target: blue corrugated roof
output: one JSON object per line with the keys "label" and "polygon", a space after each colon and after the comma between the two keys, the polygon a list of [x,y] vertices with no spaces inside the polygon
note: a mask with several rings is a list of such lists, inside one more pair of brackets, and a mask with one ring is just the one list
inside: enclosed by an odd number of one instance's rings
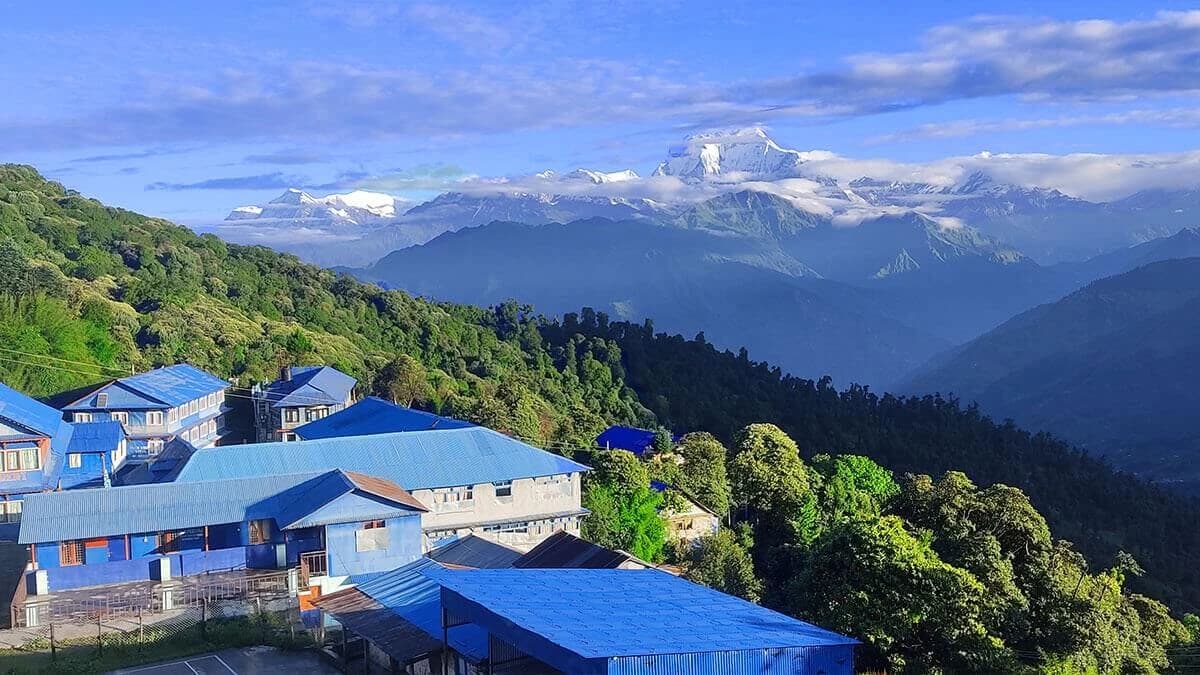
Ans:
{"label": "blue corrugated roof", "polygon": [[333,469],[353,471],[388,479],[409,490],[468,485],[497,481],[580,472],[589,468],[484,427],[474,426],[469,428],[395,433],[364,436],[245,445],[218,446],[196,450],[178,472],[175,480],[182,482],[260,476],[293,472],[321,472]]}
{"label": "blue corrugated roof", "polygon": [[368,397],[340,411],[296,428],[294,432],[302,439],[315,439],[443,429],[463,428],[475,426],[471,423],[401,406],[376,397]]}
{"label": "blue corrugated roof", "polygon": [[6,420],[19,426],[24,427],[47,437],[52,437],[58,433],[62,422],[62,414],[57,410],[5,385],[0,382],[0,420]]}
{"label": "blue corrugated roof", "polygon": [[124,429],[119,421],[105,421],[86,423],[76,423],[72,425],[74,430],[66,451],[73,453],[97,453],[115,450],[125,436]]}
{"label": "blue corrugated roof", "polygon": [[[440,564],[428,558],[420,558],[413,562],[360,584],[357,589],[434,638],[440,640],[442,635],[440,584],[421,573],[428,570],[445,570]],[[450,629],[450,641],[455,650],[476,661],[487,657],[487,633],[477,626],[465,625]]]}
{"label": "blue corrugated roof", "polygon": [[597,436],[596,442],[600,448],[626,450],[640,456],[652,447],[655,435],[653,431],[639,428],[618,425],[610,427]]}
{"label": "blue corrugated roof", "polygon": [[[64,410],[83,410],[100,407],[118,410],[124,408],[132,409],[141,408],[174,407],[208,394],[228,388],[230,383],[189,364],[183,363],[164,367],[117,380],[66,406]],[[110,393],[107,406],[97,406],[96,394],[101,392]]]}
{"label": "blue corrugated roof", "polygon": [[489,616],[497,617],[496,625],[513,625],[586,659],[644,655],[755,650],[774,648],[850,645],[858,641],[656,570],[566,569],[515,569],[451,570],[427,568],[421,571],[453,595],[442,598],[452,612],[457,609],[451,602],[454,594],[483,608]]}
{"label": "blue corrugated roof", "polygon": [[290,379],[280,379],[273,382],[266,388],[265,395],[269,401],[274,401],[274,407],[304,406],[317,405],[334,405],[345,402],[349,397],[358,380],[329,366],[293,366],[288,368]]}
{"label": "blue corrugated roof", "polygon": [[[182,529],[274,517],[279,526],[285,528],[343,495],[359,489],[355,483],[339,471],[332,472],[271,475],[240,479],[142,485],[31,494],[25,497],[19,543],[56,541]],[[417,514],[410,506],[393,501],[394,509]]]}

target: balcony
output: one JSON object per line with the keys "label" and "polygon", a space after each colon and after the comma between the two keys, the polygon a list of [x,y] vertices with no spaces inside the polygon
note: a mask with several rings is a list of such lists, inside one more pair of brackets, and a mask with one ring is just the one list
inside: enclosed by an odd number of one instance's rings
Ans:
{"label": "balcony", "polygon": [[300,586],[306,588],[310,586],[310,579],[314,577],[328,576],[328,559],[325,550],[315,551],[300,554],[299,560],[300,562]]}

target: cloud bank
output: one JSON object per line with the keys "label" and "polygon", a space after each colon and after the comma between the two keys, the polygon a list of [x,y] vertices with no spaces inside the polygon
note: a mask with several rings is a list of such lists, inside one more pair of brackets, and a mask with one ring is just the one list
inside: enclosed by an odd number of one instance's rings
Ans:
{"label": "cloud bank", "polygon": [[[147,75],[120,104],[57,117],[0,120],[0,149],[54,148],[248,140],[363,141],[386,138],[498,133],[532,129],[601,126],[634,122],[697,127],[787,119],[829,120],[987,97],[1017,97],[1029,101],[1110,102],[1124,97],[1195,96],[1200,87],[1200,11],[1158,13],[1149,19],[1118,22],[981,18],[931,29],[920,39],[920,48],[903,53],[850,55],[834,68],[766,80],[715,83],[681,72],[616,60],[556,58],[541,64],[516,64],[483,57],[469,67],[395,66],[317,61],[280,63],[264,58],[257,69],[227,68],[180,81],[169,73]],[[517,30],[475,16],[448,17],[445,8],[415,4],[402,15],[363,11],[341,16],[346,22],[411,21],[431,26],[454,26],[453,36],[464,43],[503,50]],[[1179,123],[1147,113],[1100,120],[1104,123]],[[948,133],[971,133],[985,126],[963,123]],[[1071,124],[1071,120],[1041,122],[1043,126]]]}

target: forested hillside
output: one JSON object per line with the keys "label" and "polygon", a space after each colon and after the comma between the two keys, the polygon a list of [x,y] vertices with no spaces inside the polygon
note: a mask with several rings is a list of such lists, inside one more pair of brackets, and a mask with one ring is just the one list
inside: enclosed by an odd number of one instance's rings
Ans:
{"label": "forested hillside", "polygon": [[[1200,396],[1196,387],[1200,369],[1200,257],[1156,262],[1091,284],[1057,302],[1032,309],[938,359],[910,379],[903,389],[909,392],[951,392],[998,416],[1011,417],[1027,427],[1049,430],[1126,469],[1194,491],[1199,483],[1200,431],[1195,423]],[[1181,252],[1196,233],[1185,231],[1171,238]]]}
{"label": "forested hillside", "polygon": [[[280,363],[330,362],[354,374],[373,390],[440,412],[463,416],[563,451],[587,445],[605,423],[661,424],[679,431],[707,431],[748,455],[729,464],[734,491],[749,515],[786,529],[759,528],[758,570],[781,607],[858,631],[871,629],[873,619],[858,613],[818,614],[831,599],[812,595],[810,590],[856,579],[835,574],[847,552],[873,545],[914,551],[917,568],[904,561],[879,569],[875,584],[897,577],[899,586],[878,588],[900,597],[927,572],[968,594],[979,594],[978,586],[935,562],[931,549],[955,567],[985,575],[968,556],[974,531],[991,530],[1004,519],[982,520],[967,503],[965,515],[952,519],[963,537],[951,540],[941,509],[916,499],[929,490],[955,492],[998,509],[982,492],[998,481],[1024,490],[1057,536],[1072,540],[1098,570],[1116,570],[1083,579],[1083,561],[1035,531],[1030,546],[1077,571],[1074,590],[1050,609],[1069,612],[1057,622],[1140,621],[1129,612],[1158,617],[1117,600],[1123,582],[1188,612],[1200,604],[1200,506],[1110,470],[1046,436],[1034,436],[943,400],[883,398],[858,387],[839,392],[827,383],[791,378],[747,355],[718,351],[704,340],[656,334],[651,325],[614,323],[592,310],[550,322],[511,302],[489,310],[426,301],[369,286],[261,248],[233,246],[168,223],[102,205],[49,182],[27,167],[5,166],[0,178],[0,379],[37,395],[52,394],[136,369],[185,360],[246,382],[272,376]],[[795,441],[806,460],[820,453],[863,455],[894,471],[937,475],[960,469],[981,487],[979,492],[955,478],[938,488],[901,480],[910,499],[869,508],[868,494],[821,502],[821,518],[833,522],[844,509],[877,511],[873,526],[806,529],[814,513],[774,485],[780,442],[748,439],[742,428],[761,421],[779,424]],[[935,645],[939,654],[903,653],[906,662],[965,666],[947,658],[965,646],[985,656],[998,639],[1024,641],[996,663],[1047,643],[1000,618],[1006,607],[973,607],[964,640]],[[1021,585],[1020,596],[1001,587],[986,597],[1035,598],[1040,571],[1024,568],[995,578]],[[809,557],[789,570],[770,569],[761,555],[775,547]],[[817,459],[811,484],[837,482],[840,468]],[[1146,569],[1145,576],[1126,579],[1120,549],[1129,552]],[[808,591],[788,592],[802,568],[814,576]],[[1004,539],[999,564],[1013,564],[1015,553]],[[1095,656],[1124,668],[1126,654]],[[1101,619],[1082,604],[1103,603]],[[1171,642],[1167,634],[1148,654]],[[969,665],[987,669],[987,659]]]}
{"label": "forested hillside", "polygon": [[665,425],[676,431],[705,430],[729,443],[743,426],[763,419],[776,423],[794,438],[805,458],[824,453],[862,454],[901,474],[908,472],[938,475],[948,470],[962,471],[981,485],[1001,483],[1023,489],[1057,535],[1071,541],[1094,562],[1110,560],[1122,549],[1134,555],[1146,567],[1147,575],[1132,582],[1133,587],[1193,612],[1200,606],[1200,531],[1194,526],[1200,510],[1197,500],[1167,492],[1131,475],[1123,474],[1047,434],[1032,434],[1009,423],[996,423],[974,407],[962,407],[957,400],[934,397],[901,398],[855,386],[839,392],[827,380],[815,381],[787,376],[768,364],[752,361],[744,350],[738,355],[718,350],[699,336],[692,340],[655,333],[653,326],[614,322],[594,311],[584,311],[542,331],[553,345],[599,339],[617,344],[621,350],[625,379]]}
{"label": "forested hillside", "polygon": [[242,382],[270,379],[284,363],[329,363],[381,388],[407,387],[406,397],[455,415],[472,417],[538,441],[587,443],[608,420],[637,421],[647,414],[620,379],[619,350],[600,339],[580,344],[570,359],[554,358],[541,339],[536,322],[511,305],[494,312],[467,306],[426,302],[399,292],[387,292],[260,247],[227,245],[213,235],[197,236],[184,227],[106,206],[47,181],[31,168],[11,165],[0,167],[0,379],[33,395],[49,395],[156,365],[186,361]]}

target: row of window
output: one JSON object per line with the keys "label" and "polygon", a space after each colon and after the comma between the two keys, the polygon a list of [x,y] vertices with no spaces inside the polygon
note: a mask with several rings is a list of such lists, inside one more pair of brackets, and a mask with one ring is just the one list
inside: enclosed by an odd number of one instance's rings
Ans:
{"label": "row of window", "polygon": [[0,454],[0,470],[7,472],[14,471],[24,471],[37,470],[41,468],[40,461],[40,455],[37,448],[26,448],[18,450],[6,450]]}
{"label": "row of window", "polygon": [[20,522],[21,518],[23,502],[18,500],[0,501],[0,522],[7,523],[16,523]]}
{"label": "row of window", "polygon": [[[200,411],[218,406],[225,401],[225,392],[221,390],[206,395],[166,411],[165,416],[163,411],[153,410],[145,412],[145,426],[161,426],[165,423],[174,423]],[[100,420],[105,413],[75,412],[72,418],[74,422],[90,422]],[[127,411],[112,411],[107,413],[109,419],[128,425],[129,419]],[[108,402],[106,393],[97,394],[97,407],[106,407]]]}
{"label": "row of window", "polygon": [[283,420],[287,423],[299,423],[303,414],[303,421],[309,422],[321,419],[331,414],[329,407],[311,407],[307,408],[289,407],[283,409]]}
{"label": "row of window", "polygon": [[[107,540],[103,538],[89,540],[74,540],[59,542],[60,566],[83,565],[85,560],[85,551],[88,546],[107,547]],[[204,536],[203,529],[191,529],[193,530],[167,531],[158,533],[156,550],[161,553],[176,553],[183,550],[182,544],[190,537],[200,542]],[[270,543],[271,521],[267,519],[249,521],[249,530],[248,543],[254,545]],[[21,502],[0,502],[0,513],[7,504],[8,517],[13,519],[5,522],[19,522],[21,512]]]}

